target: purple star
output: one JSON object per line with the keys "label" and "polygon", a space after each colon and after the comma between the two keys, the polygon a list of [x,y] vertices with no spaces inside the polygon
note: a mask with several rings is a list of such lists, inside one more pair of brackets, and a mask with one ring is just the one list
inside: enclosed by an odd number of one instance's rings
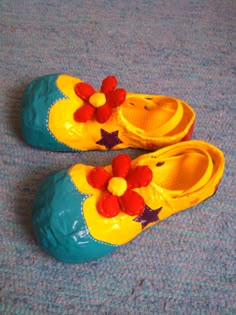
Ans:
{"label": "purple star", "polygon": [[153,222],[155,222],[159,221],[158,215],[162,208],[162,207],[159,208],[155,210],[152,209],[146,205],[145,206],[144,211],[138,216],[133,220],[136,222],[140,222],[142,226],[142,230],[143,229],[149,224]]}
{"label": "purple star", "polygon": [[118,137],[118,132],[120,131],[114,131],[110,133],[103,129],[101,129],[101,139],[95,143],[102,145],[103,145],[109,150],[113,148],[115,146],[121,143],[123,143]]}

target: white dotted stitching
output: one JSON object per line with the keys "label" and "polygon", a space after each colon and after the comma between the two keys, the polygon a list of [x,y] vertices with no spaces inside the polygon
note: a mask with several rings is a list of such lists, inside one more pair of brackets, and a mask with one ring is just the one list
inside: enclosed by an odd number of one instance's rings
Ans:
{"label": "white dotted stitching", "polygon": [[[84,201],[89,197],[93,195],[86,194],[82,201],[82,210],[81,212],[83,217],[84,223],[84,224],[86,227],[86,232],[88,233],[88,237],[92,240],[99,243],[103,245],[109,245],[115,247],[119,247],[119,245],[112,244],[98,240],[93,237],[90,233],[88,228],[86,222],[84,215],[83,206]],[[70,175],[68,170],[68,174],[70,178],[70,180],[73,185],[78,192],[81,193],[76,186],[72,180],[71,176]]]}
{"label": "white dotted stitching", "polygon": [[[80,151],[78,150],[70,147],[70,146],[59,141],[50,130],[48,124],[49,126],[49,113],[51,109],[58,101],[66,99],[70,100],[69,99],[57,86],[56,84],[57,91],[58,90],[64,97],[65,98],[60,98],[54,101],[48,109],[46,121],[46,127],[49,133],[54,139],[57,143],[62,144],[71,150],[76,151]],[[61,151],[66,151],[66,149],[61,149]],[[57,80],[59,76],[58,76],[55,81]]]}

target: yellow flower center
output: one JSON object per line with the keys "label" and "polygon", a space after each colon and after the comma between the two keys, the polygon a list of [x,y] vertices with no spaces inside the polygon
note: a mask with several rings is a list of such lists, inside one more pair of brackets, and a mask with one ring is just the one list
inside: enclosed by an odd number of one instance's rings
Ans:
{"label": "yellow flower center", "polygon": [[96,108],[98,108],[104,105],[105,105],[106,101],[106,97],[104,93],[98,92],[94,93],[89,99],[89,103],[95,107]]}
{"label": "yellow flower center", "polygon": [[127,189],[127,184],[126,180],[120,177],[115,177],[111,178],[108,184],[108,191],[114,195],[118,196],[122,196],[125,192]]}

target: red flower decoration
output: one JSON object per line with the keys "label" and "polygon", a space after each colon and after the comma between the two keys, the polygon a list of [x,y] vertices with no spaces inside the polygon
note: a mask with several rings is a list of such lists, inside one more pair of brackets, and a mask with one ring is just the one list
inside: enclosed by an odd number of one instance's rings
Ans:
{"label": "red flower decoration", "polygon": [[117,84],[118,84],[117,79],[113,76],[109,76],[103,80],[101,86],[100,91],[96,91],[91,85],[85,82],[81,82],[75,85],[74,89],[76,94],[84,101],[84,105],[75,111],[74,116],[75,121],[80,122],[85,122],[92,119],[94,115],[96,120],[96,121],[100,123],[105,123],[109,119],[112,114],[112,108],[120,106],[125,100],[126,96],[126,91],[122,88],[116,88]]}
{"label": "red flower decoration", "polygon": [[138,215],[143,212],[145,205],[144,198],[132,189],[148,186],[152,179],[152,172],[148,166],[136,166],[135,168],[131,168],[131,158],[126,154],[121,154],[112,159],[112,175],[103,168],[99,166],[94,168],[88,173],[87,178],[88,183],[94,188],[106,191],[104,192],[97,204],[97,209],[99,214],[107,218],[110,218],[118,215],[121,210],[131,216]]}

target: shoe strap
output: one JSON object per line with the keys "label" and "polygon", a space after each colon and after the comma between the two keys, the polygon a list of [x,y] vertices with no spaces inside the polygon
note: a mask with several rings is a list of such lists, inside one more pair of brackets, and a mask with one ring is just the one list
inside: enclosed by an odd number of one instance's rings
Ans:
{"label": "shoe strap", "polygon": [[184,111],[182,103],[177,99],[175,99],[177,106],[176,108],[166,107],[165,106],[165,110],[170,112],[172,115],[170,119],[168,121],[158,128],[147,133],[148,134],[150,134],[154,132],[159,136],[163,136],[168,134],[171,131],[176,128],[182,119]]}
{"label": "shoe strap", "polygon": [[[162,190],[162,194],[168,195],[172,198],[178,197],[182,197],[189,194],[194,192],[200,189],[206,185],[212,176],[213,172],[213,167],[214,167],[212,159],[210,155],[207,151],[199,149],[195,149],[187,148],[183,150],[176,148],[175,149],[171,148],[172,149],[166,151],[160,155],[158,153],[154,164],[151,168],[154,173],[156,166],[158,163],[162,164],[163,162],[167,163],[179,159],[183,159],[183,155],[187,157],[196,158],[196,159],[203,155],[206,160],[206,170],[200,179],[193,185],[186,190],[172,190],[160,187],[154,183],[152,184],[158,187],[158,191]],[[149,157],[147,160],[143,160],[141,164],[145,163],[148,165],[151,163],[148,163]],[[153,159],[155,156],[153,153]]]}
{"label": "shoe strap", "polygon": [[[121,121],[122,119],[126,126],[131,124],[131,127],[128,127],[129,131],[140,136],[145,137],[145,136],[149,137],[153,134],[158,135],[158,137],[164,136],[166,135],[171,131],[176,128],[182,119],[184,112],[183,106],[181,101],[177,99],[172,97],[161,96],[157,98],[159,98],[163,103],[161,106],[165,106],[164,102],[162,101],[166,99],[168,105],[168,99],[174,100],[175,101],[177,106],[173,108],[167,106],[166,105],[165,110],[171,112],[172,115],[170,119],[165,123],[161,126],[157,128],[147,132],[140,128],[134,126],[127,121],[122,114],[122,105],[119,110]],[[147,107],[151,108],[155,107],[159,105],[152,100],[156,98],[158,97],[155,95],[151,95],[141,94],[128,93],[128,98],[138,98],[145,101],[146,104],[147,102]]]}
{"label": "shoe strap", "polygon": [[[212,176],[213,170],[213,164],[212,160],[210,156],[207,152],[195,153],[197,152],[189,152],[184,154],[186,155],[186,154],[191,156],[192,159],[195,155],[195,158],[198,158],[200,154],[201,155],[205,155],[204,156],[207,160],[206,170],[202,176],[193,186],[189,187],[189,189],[185,190],[166,190],[171,197],[176,197],[181,195],[182,197],[189,194],[194,192],[200,189],[206,185]],[[179,158],[177,156],[176,157],[170,158],[169,159]]]}

